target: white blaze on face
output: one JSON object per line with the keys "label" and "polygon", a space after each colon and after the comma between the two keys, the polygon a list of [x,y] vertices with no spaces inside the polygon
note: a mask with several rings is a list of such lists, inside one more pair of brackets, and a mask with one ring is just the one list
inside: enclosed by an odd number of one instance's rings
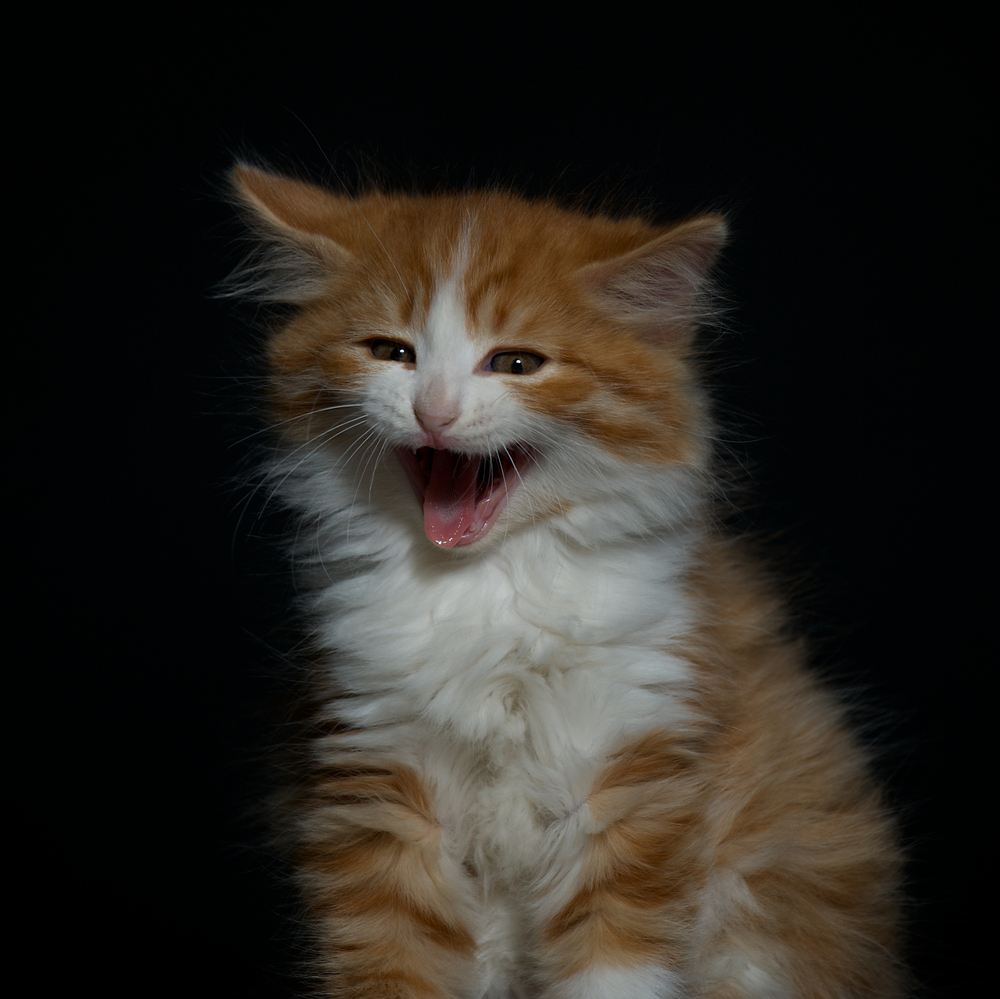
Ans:
{"label": "white blaze on face", "polygon": [[464,306],[461,299],[459,280],[453,277],[441,283],[434,294],[422,328],[416,334],[417,345],[415,410],[448,414],[453,419],[461,418],[468,401],[470,381],[481,359],[473,340]]}

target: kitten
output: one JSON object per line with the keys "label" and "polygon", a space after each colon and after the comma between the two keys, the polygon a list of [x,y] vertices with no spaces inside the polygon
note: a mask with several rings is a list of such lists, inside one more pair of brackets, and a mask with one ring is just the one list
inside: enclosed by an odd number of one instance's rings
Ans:
{"label": "kitten", "polygon": [[241,164],[231,174],[238,200],[267,251],[241,274],[244,293],[296,307],[269,341],[270,405],[279,451],[269,471],[273,489],[299,517],[295,562],[310,581],[308,604],[317,710],[286,821],[324,995],[394,999],[537,997],[559,999],[901,996],[904,978],[897,961],[899,860],[892,824],[835,700],[803,670],[801,645],[784,637],[781,605],[737,543],[718,536],[710,515],[712,422],[692,351],[710,270],[726,238],[726,222],[713,214],[671,226],[581,213],[499,192],[410,197],[375,192],[356,200]]}

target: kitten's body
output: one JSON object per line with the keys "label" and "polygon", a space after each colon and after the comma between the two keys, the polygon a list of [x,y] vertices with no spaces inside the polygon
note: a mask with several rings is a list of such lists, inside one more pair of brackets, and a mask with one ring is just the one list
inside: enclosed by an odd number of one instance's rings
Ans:
{"label": "kitten's body", "polygon": [[302,308],[271,341],[272,399],[282,447],[271,474],[283,499],[301,515],[298,562],[312,577],[311,617],[319,711],[288,822],[325,995],[369,997],[551,997],[561,999],[899,996],[902,988],[895,961],[897,862],[891,828],[835,703],[801,669],[799,649],[783,637],[781,610],[733,544],[719,539],[708,524],[710,424],[689,355],[702,284],[725,233],[717,216],[669,228],[581,215],[499,194],[416,198],[372,196],[357,202],[241,167],[233,176],[241,198],[280,252],[260,272],[254,290]]}

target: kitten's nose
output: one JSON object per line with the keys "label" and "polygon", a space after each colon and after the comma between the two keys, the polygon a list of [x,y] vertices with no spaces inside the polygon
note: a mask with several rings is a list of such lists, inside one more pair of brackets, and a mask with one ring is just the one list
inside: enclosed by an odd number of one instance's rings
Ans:
{"label": "kitten's nose", "polygon": [[458,415],[457,411],[445,411],[437,412],[415,408],[414,413],[418,423],[427,433],[436,433],[443,430],[454,422]]}

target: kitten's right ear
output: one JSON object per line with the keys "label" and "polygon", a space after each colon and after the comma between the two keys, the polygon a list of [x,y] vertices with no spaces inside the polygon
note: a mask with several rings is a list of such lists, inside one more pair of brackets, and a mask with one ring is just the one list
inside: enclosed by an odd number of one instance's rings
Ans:
{"label": "kitten's right ear", "polygon": [[331,274],[356,261],[352,254],[328,235],[338,216],[342,216],[348,201],[311,184],[272,173],[238,162],[229,173],[229,183],[236,202],[260,243],[260,248],[224,282],[223,295],[273,302],[302,303],[317,298],[323,291]]}
{"label": "kitten's right ear", "polygon": [[727,238],[728,230],[723,216],[713,214],[703,216],[672,226],[664,233],[629,253],[590,265],[581,274],[581,278],[597,296],[603,306],[635,326],[640,334],[654,341],[687,338],[699,322],[704,321],[710,312],[706,299],[711,269]]}

